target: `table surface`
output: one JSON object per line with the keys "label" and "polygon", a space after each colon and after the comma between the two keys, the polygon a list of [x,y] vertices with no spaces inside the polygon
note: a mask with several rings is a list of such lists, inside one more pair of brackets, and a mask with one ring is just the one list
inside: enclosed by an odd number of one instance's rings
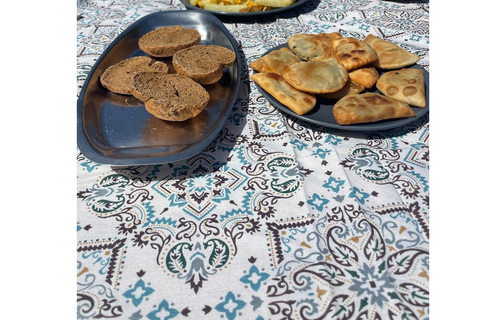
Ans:
{"label": "table surface", "polygon": [[[77,164],[77,319],[84,319],[346,319],[429,319],[429,119],[427,115],[403,127],[381,132],[347,132],[305,123],[280,112],[268,103],[249,79],[249,67],[243,74],[240,96],[218,137],[198,155],[176,163],[118,168],[93,162],[78,151]],[[429,69],[429,3],[358,0],[312,0],[301,7],[271,16],[239,21],[222,18],[222,22],[239,43],[244,58],[249,64],[270,48],[286,42],[291,35],[300,33],[339,32],[343,35],[362,39],[370,33],[398,44],[421,57],[419,64]],[[77,32],[78,94],[93,65],[109,44],[126,28],[141,17],[157,11],[186,10],[178,0],[149,1],[145,0],[79,1],[77,5]]]}

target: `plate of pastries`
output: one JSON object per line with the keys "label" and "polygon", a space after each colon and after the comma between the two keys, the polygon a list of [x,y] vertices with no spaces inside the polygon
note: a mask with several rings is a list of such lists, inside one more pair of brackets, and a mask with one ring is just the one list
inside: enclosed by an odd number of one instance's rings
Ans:
{"label": "plate of pastries", "polygon": [[338,32],[331,33],[310,34],[302,33],[291,36],[286,43],[269,50],[263,55],[249,64],[253,71],[251,78],[256,84],[259,90],[269,103],[282,111],[305,121],[331,128],[360,131],[371,131],[395,128],[409,123],[425,115],[429,110],[428,92],[429,86],[429,73],[418,64],[419,56],[406,50],[398,45],[370,34],[362,40],[351,37],[344,37]]}

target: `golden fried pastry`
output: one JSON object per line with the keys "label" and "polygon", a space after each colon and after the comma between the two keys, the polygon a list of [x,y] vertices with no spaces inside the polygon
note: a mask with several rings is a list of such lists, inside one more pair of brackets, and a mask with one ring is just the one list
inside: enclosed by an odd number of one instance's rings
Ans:
{"label": "golden fried pastry", "polygon": [[423,70],[411,68],[409,69],[404,69],[386,72],[378,80],[376,85],[378,90],[385,95],[394,99],[405,102],[412,106],[426,108],[425,83]]}
{"label": "golden fried pastry", "polygon": [[281,76],[275,73],[256,73],[251,76],[252,80],[281,103],[296,113],[300,115],[306,114],[312,110],[316,103],[316,97],[306,93],[298,91],[287,83],[285,81]]}
{"label": "golden fried pastry", "polygon": [[343,88],[338,91],[330,93],[320,94],[319,96],[323,98],[330,99],[340,99],[347,95],[360,93],[365,90],[364,86],[353,81],[349,78],[347,82]]}
{"label": "golden fried pastry", "polygon": [[378,59],[373,66],[383,69],[397,69],[412,65],[420,60],[420,57],[404,49],[393,43],[379,38],[373,35],[369,34],[363,41],[369,44],[376,53],[378,57]]}
{"label": "golden fried pastry", "polygon": [[332,40],[337,39],[343,37],[338,33],[333,33],[329,34],[325,33],[317,34],[307,34],[302,33],[293,35],[289,38],[288,43],[289,48],[298,56],[305,60],[321,59],[319,60],[328,59],[334,57],[334,53],[332,45]]}
{"label": "golden fried pastry", "polygon": [[334,58],[327,60],[319,60],[304,62],[299,62],[286,67],[282,74],[283,79],[295,89],[309,93],[315,94],[335,92],[343,88],[348,79],[348,73],[343,65]]}
{"label": "golden fried pastry", "polygon": [[415,116],[413,109],[406,103],[382,95],[377,93],[365,93],[363,94],[347,95],[336,103],[333,108],[333,114],[337,123],[341,125],[347,125],[359,123],[365,123],[374,122],[387,119],[401,118]]}
{"label": "golden fried pastry", "polygon": [[298,56],[297,56],[290,50],[284,47],[277,50],[274,50],[262,57],[250,63],[250,67],[254,70],[258,72],[265,73],[275,73],[281,75],[285,67],[294,63],[302,61]]}
{"label": "golden fried pastry", "polygon": [[333,40],[332,43],[335,55],[339,62],[344,65],[347,70],[351,70],[356,69],[374,62],[378,59],[377,55],[373,49],[366,43],[357,39],[348,37],[344,37],[344,38]]}
{"label": "golden fried pastry", "polygon": [[375,67],[363,67],[349,72],[349,77],[355,82],[362,85],[367,88],[372,88],[376,83],[379,77],[379,74]]}

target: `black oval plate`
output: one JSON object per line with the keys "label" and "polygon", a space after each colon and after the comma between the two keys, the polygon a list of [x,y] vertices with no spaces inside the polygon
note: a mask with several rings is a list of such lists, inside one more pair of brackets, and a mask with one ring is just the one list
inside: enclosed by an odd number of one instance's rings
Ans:
{"label": "black oval plate", "polygon": [[[308,122],[326,127],[351,131],[373,131],[391,129],[408,124],[418,119],[429,112],[429,74],[425,69],[416,64],[408,68],[414,68],[423,69],[425,81],[426,108],[412,107],[416,116],[407,118],[384,120],[376,122],[350,125],[339,125],[336,121],[333,115],[333,106],[339,100],[324,99],[317,96],[317,103],[313,110],[307,114],[300,116],[287,107],[279,102],[273,97],[259,86],[257,85],[258,90],[267,100],[271,104],[280,110],[292,116],[302,120]],[[274,50],[280,49],[282,47],[288,47],[288,44],[283,44],[267,51],[264,55],[265,55]],[[374,87],[370,89],[367,89],[363,92],[374,92],[381,93]],[[377,70],[379,71],[379,75],[392,70]]]}
{"label": "black oval plate", "polygon": [[[133,23],[110,44],[92,68],[84,84],[77,103],[77,144],[80,150],[86,157],[95,162],[112,165],[141,165],[167,163],[183,160],[200,152],[211,143],[223,126],[235,103],[240,87],[240,56],[237,42],[217,17],[207,12],[181,10],[152,13]],[[237,60],[230,68],[224,68],[224,73],[219,82],[204,87],[210,93],[210,99],[206,108],[194,118],[181,122],[162,121],[147,112],[142,102],[131,96],[115,94],[103,88],[99,81],[100,76],[106,68],[124,59],[145,54],[138,47],[138,39],[149,31],[162,27],[181,24],[186,28],[196,28],[201,34],[201,44],[213,44],[223,46],[235,52]],[[159,59],[171,66],[171,58]]]}
{"label": "black oval plate", "polygon": [[216,15],[228,17],[253,17],[267,15],[281,12],[295,8],[304,4],[311,0],[298,0],[293,4],[287,7],[278,8],[265,11],[257,12],[248,12],[244,13],[236,12],[227,12],[208,10],[198,7],[191,5],[188,0],[179,0],[183,5],[189,9],[208,12]]}

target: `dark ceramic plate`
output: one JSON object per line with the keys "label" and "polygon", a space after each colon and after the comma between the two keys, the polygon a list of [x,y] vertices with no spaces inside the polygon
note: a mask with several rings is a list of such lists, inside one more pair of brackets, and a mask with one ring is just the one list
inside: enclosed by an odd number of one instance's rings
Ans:
{"label": "dark ceramic plate", "polygon": [[[77,107],[77,143],[80,150],[86,157],[95,162],[112,165],[140,165],[166,163],[182,160],[198,153],[214,139],[223,126],[236,100],[240,86],[240,65],[238,44],[218,18],[206,12],[181,10],[183,11],[156,12],[141,18],[130,26],[115,39],[100,57],[88,75],[79,97]],[[106,68],[124,59],[145,54],[138,47],[138,39],[151,30],[170,25],[181,25],[187,28],[196,28],[201,34],[201,44],[213,44],[223,46],[235,52],[237,56],[236,62],[229,68],[224,68],[224,75],[217,84],[205,86],[210,95],[210,100],[206,108],[197,116],[184,122],[169,122],[156,118],[146,111],[142,103],[132,96],[114,94],[103,88],[99,81],[100,76]],[[159,59],[165,62],[171,66],[171,59]]]}
{"label": "dark ceramic plate", "polygon": [[[409,68],[414,68],[423,69],[425,81],[426,108],[412,107],[415,113],[414,117],[399,119],[384,120],[378,122],[361,124],[347,125],[338,125],[333,115],[333,106],[339,100],[322,99],[317,96],[317,103],[313,110],[307,114],[300,116],[278,101],[259,86],[257,85],[259,92],[274,106],[280,110],[292,116],[308,122],[331,128],[353,131],[371,131],[391,129],[405,125],[418,119],[429,112],[429,74],[425,69],[418,65],[414,65]],[[266,52],[265,55],[274,50],[276,50],[282,47],[288,47],[288,44],[282,44]],[[367,89],[368,92],[380,92],[374,87],[371,89]],[[389,70],[378,70],[380,75]]]}
{"label": "dark ceramic plate", "polygon": [[183,5],[189,9],[200,11],[208,12],[216,15],[228,17],[228,16],[235,17],[253,17],[272,14],[281,12],[292,9],[299,6],[304,4],[310,0],[299,0],[287,7],[279,8],[274,9],[265,11],[257,12],[247,12],[243,13],[237,12],[227,12],[208,10],[198,7],[191,5],[189,0],[179,0]]}

